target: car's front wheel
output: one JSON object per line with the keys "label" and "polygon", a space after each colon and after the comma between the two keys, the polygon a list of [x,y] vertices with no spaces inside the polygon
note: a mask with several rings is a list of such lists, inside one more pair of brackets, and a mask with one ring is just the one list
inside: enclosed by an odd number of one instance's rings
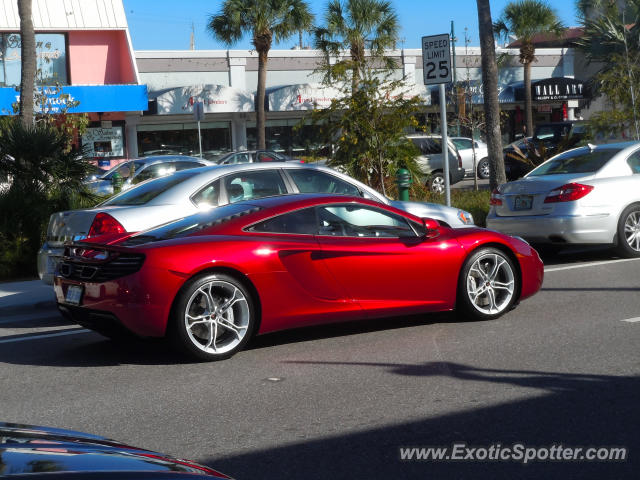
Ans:
{"label": "car's front wheel", "polygon": [[620,255],[626,257],[640,257],[640,204],[634,204],[625,209],[619,219],[617,231],[617,250]]}
{"label": "car's front wheel", "polygon": [[184,351],[197,359],[210,361],[229,358],[243,348],[252,335],[256,324],[256,312],[252,295],[244,284],[233,276],[220,273],[199,276],[190,281],[182,290],[174,306],[172,317],[172,340]]}
{"label": "car's front wheel", "polygon": [[497,318],[509,310],[516,300],[520,283],[519,274],[512,261],[504,252],[495,248],[488,247],[480,249],[470,255],[465,262],[460,276],[458,288],[458,308],[465,314],[475,319],[484,320]]}

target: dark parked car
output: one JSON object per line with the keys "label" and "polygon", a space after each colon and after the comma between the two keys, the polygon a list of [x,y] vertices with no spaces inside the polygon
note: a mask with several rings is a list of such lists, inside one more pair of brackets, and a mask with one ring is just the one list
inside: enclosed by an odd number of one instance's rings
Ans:
{"label": "dark parked car", "polygon": [[[560,122],[541,123],[536,126],[533,137],[523,138],[512,143],[503,149],[506,176],[509,181],[517,180],[525,175],[534,168],[554,155],[575,147],[585,138],[587,131],[585,124],[570,121]],[[523,154],[526,160],[522,159]]]}
{"label": "dark parked car", "polygon": [[72,478],[76,480],[155,479],[171,480],[176,479],[204,480],[219,479],[231,478],[210,468],[187,460],[177,459],[155,452],[134,447],[98,436],[68,430],[0,422],[0,476],[12,479],[46,480]]}

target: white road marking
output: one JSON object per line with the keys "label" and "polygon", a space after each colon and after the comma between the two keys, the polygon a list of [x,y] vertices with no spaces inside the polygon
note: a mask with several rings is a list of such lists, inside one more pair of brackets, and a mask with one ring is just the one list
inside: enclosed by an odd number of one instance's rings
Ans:
{"label": "white road marking", "polygon": [[34,340],[38,340],[42,339],[75,334],[88,333],[91,331],[87,329],[75,329],[77,330],[65,331],[51,334],[33,335],[25,337],[4,339],[5,340],[0,340],[0,344],[7,343],[15,343],[25,341]]}
{"label": "white road marking", "polygon": [[625,262],[636,261],[640,260],[640,258],[633,258],[629,259],[623,259],[603,261],[595,262],[573,265],[558,267],[545,268],[543,272],[548,273],[558,271],[574,269],[596,266]]}
{"label": "white road marking", "polygon": [[640,322],[640,317],[637,317],[633,318],[626,319],[620,320],[624,322],[633,323]]}

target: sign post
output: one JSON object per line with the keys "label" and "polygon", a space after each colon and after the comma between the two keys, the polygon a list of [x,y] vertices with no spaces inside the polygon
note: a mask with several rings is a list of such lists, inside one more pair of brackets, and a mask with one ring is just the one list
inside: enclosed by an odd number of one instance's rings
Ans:
{"label": "sign post", "polygon": [[203,102],[201,100],[194,103],[193,108],[193,112],[194,118],[197,122],[198,133],[199,147],[199,155],[202,159],[202,152],[201,129],[201,122],[204,118],[204,107]]}
{"label": "sign post", "polygon": [[450,45],[450,39],[449,34],[445,34],[426,36],[422,37],[423,76],[425,85],[439,85],[439,90],[441,117],[442,145],[443,159],[444,157],[443,173],[444,177],[446,201],[447,206],[451,206],[450,195],[450,186],[448,144],[445,88],[445,84],[452,82],[452,71]]}

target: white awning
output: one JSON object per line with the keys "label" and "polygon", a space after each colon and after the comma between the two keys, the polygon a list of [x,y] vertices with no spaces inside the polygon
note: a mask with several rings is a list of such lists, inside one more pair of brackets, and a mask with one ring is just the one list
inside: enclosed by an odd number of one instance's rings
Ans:
{"label": "white awning", "polygon": [[249,92],[221,85],[194,85],[171,89],[160,94],[156,97],[157,105],[157,113],[161,115],[184,114],[193,113],[194,104],[200,101],[204,103],[204,113],[254,112],[254,95]]}

